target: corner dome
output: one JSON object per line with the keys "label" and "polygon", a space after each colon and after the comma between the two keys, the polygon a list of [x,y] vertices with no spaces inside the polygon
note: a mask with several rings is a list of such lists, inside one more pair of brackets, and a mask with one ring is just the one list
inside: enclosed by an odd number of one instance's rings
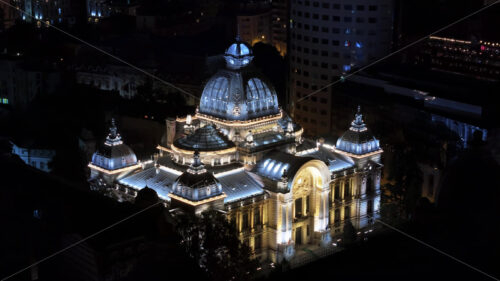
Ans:
{"label": "corner dome", "polygon": [[112,124],[110,128],[110,131],[103,145],[99,146],[96,152],[93,154],[91,163],[96,166],[100,167],[107,170],[115,170],[123,168],[137,164],[137,158],[135,154],[130,147],[124,144],[121,138],[120,134],[117,133],[117,128],[114,119],[112,119]]}
{"label": "corner dome", "polygon": [[380,149],[379,140],[376,139],[367,128],[362,118],[362,115],[360,111],[360,107],[358,105],[358,110],[353,121],[352,120],[351,126],[337,141],[336,145],[336,149],[342,151],[358,155],[366,154],[372,152],[376,151]]}
{"label": "corner dome", "polygon": [[235,144],[219,131],[211,125],[206,125],[206,126],[199,128],[193,133],[182,138],[177,139],[174,143],[174,146],[185,150],[196,151],[217,151],[227,149],[235,146]]}

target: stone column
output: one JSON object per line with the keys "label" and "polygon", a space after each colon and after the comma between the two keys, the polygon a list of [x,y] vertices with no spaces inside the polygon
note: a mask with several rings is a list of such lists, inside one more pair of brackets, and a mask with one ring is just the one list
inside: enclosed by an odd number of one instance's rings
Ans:
{"label": "stone column", "polygon": [[329,209],[328,205],[329,187],[329,183],[325,183],[323,187],[317,187],[315,191],[317,199],[315,199],[316,206],[315,209],[314,226],[315,238],[321,242],[321,244],[325,245],[329,243],[331,239],[328,222],[329,222]]}
{"label": "stone column", "polygon": [[294,254],[294,243],[292,240],[292,220],[293,216],[292,212],[293,198],[291,192],[286,194],[280,194],[278,197],[278,212],[277,235],[277,261],[279,262],[284,259],[290,260]]}

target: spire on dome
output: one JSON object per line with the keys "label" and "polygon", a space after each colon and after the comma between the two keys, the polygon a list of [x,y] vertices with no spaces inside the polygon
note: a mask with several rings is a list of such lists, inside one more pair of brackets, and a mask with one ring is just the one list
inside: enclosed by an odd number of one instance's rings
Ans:
{"label": "spire on dome", "polygon": [[241,41],[240,32],[240,28],[238,23],[237,26],[237,33],[235,39],[236,43],[240,43]]}
{"label": "spire on dome", "polygon": [[116,123],[114,118],[112,118],[111,123],[111,125],[109,129],[109,133],[106,139],[105,144],[110,146],[122,144],[124,142],[122,142],[120,134],[117,131]]}
{"label": "spire on dome", "polygon": [[200,159],[200,154],[198,150],[195,150],[194,154],[193,155],[193,161],[192,163],[187,170],[188,173],[193,174],[202,174],[207,172],[204,165],[203,164]]}
{"label": "spire on dome", "polygon": [[366,130],[366,126],[363,120],[363,117],[361,113],[361,108],[358,104],[357,111],[357,112],[355,115],[355,119],[352,121],[350,129],[351,130],[360,132]]}
{"label": "spire on dome", "polygon": [[253,58],[252,54],[252,50],[250,46],[242,41],[238,31],[237,36],[236,34],[235,42],[229,46],[225,53],[224,57],[226,61],[228,68],[233,69],[239,69],[248,65]]}
{"label": "spire on dome", "polygon": [[354,119],[351,123],[349,130],[344,133],[337,141],[336,146],[337,149],[342,151],[358,155],[362,155],[368,153],[379,150],[380,146],[379,141],[370,133],[365,124],[361,112],[360,106],[358,106],[356,114]]}

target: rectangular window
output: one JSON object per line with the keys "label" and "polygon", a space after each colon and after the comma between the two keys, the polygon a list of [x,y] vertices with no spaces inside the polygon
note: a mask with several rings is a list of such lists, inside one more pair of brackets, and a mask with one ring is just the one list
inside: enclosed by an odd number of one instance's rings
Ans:
{"label": "rectangular window", "polygon": [[305,205],[305,215],[308,215],[309,213],[309,204],[310,198],[309,194],[306,198]]}
{"label": "rectangular window", "polygon": [[254,210],[254,227],[257,226],[259,226],[261,224],[260,209],[261,208],[258,208]]}
{"label": "rectangular window", "polygon": [[254,242],[254,246],[255,250],[258,250],[262,248],[262,235],[257,235],[255,238]]}
{"label": "rectangular window", "polygon": [[346,208],[345,206],[344,213],[344,220],[349,219],[351,216],[351,210],[349,206],[347,206]]}
{"label": "rectangular window", "polygon": [[340,184],[338,183],[335,184],[334,195],[334,199],[336,200],[340,200],[341,196],[340,198]]}
{"label": "rectangular window", "polygon": [[243,216],[242,227],[243,230],[247,230],[249,227],[249,219],[248,212],[244,212]]}
{"label": "rectangular window", "polygon": [[351,194],[350,179],[347,179],[344,184],[344,199],[350,199]]}
{"label": "rectangular window", "polygon": [[368,214],[372,214],[374,210],[374,206],[373,202],[374,204],[373,200],[369,200],[367,203],[367,212]]}

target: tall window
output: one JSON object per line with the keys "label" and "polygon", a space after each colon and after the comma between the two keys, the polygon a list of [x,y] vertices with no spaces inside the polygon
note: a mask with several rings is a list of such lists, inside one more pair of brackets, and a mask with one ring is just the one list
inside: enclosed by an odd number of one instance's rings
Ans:
{"label": "tall window", "polygon": [[344,212],[344,220],[349,219],[351,216],[351,210],[349,206],[347,207],[345,207]]}
{"label": "tall window", "polygon": [[261,224],[260,213],[260,208],[256,208],[254,211],[254,227],[259,225]]}
{"label": "tall window", "polygon": [[372,214],[373,212],[373,200],[369,200],[367,203],[367,212],[368,214]]}
{"label": "tall window", "polygon": [[344,199],[349,199],[350,195],[351,197],[350,183],[350,179],[347,179],[344,184]]}
{"label": "tall window", "polygon": [[244,212],[243,216],[242,227],[243,230],[247,230],[249,227],[249,219],[248,212]]}
{"label": "tall window", "polygon": [[258,250],[262,248],[262,235],[257,235],[255,238],[254,242],[254,246],[255,250]]}
{"label": "tall window", "polygon": [[340,220],[340,209],[335,209],[334,216],[334,220],[335,226],[339,226]]}
{"label": "tall window", "polygon": [[310,196],[309,195],[306,197],[305,204],[305,215],[308,215],[309,213],[309,207],[310,203],[309,205]]}
{"label": "tall window", "polygon": [[298,218],[302,217],[303,213],[302,212],[303,208],[302,207],[302,198],[299,198],[295,200],[295,218]]}
{"label": "tall window", "polygon": [[366,194],[371,194],[373,191],[373,186],[372,177],[370,174],[367,178],[366,185]]}
{"label": "tall window", "polygon": [[337,183],[335,184],[334,197],[335,200],[339,200],[340,198],[340,185],[341,184]]}

